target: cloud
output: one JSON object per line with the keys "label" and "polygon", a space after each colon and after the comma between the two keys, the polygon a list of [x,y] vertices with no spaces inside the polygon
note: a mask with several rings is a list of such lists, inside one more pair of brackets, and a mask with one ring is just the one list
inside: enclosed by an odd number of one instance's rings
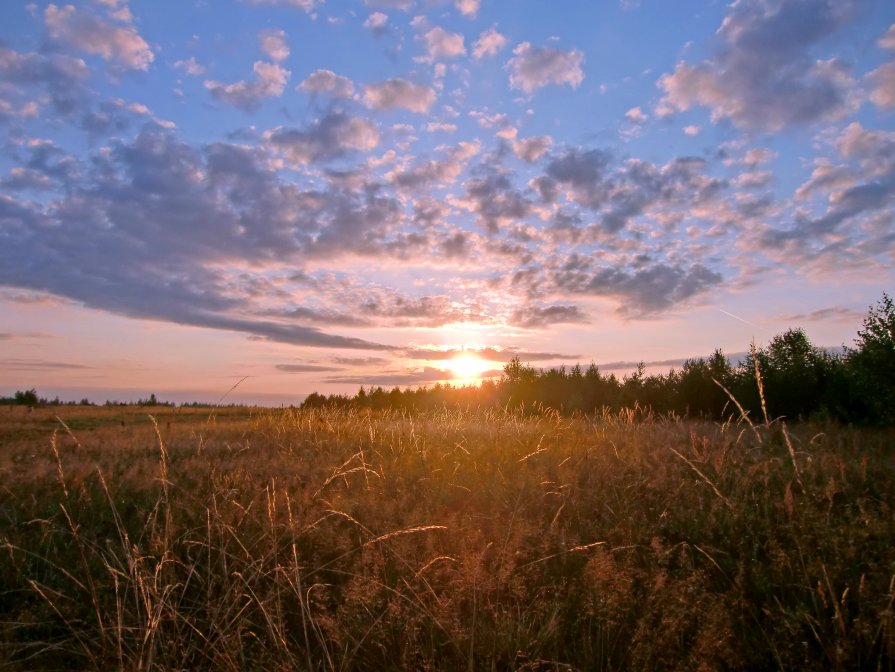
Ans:
{"label": "cloud", "polygon": [[274,63],[268,63],[261,61],[256,61],[253,66],[255,78],[252,82],[240,81],[229,85],[212,80],[206,80],[204,84],[214,98],[248,112],[255,110],[259,107],[263,98],[280,96],[283,92],[291,74],[290,71]]}
{"label": "cloud", "polygon": [[531,136],[533,137],[522,138],[518,140],[513,140],[511,144],[513,151],[517,157],[529,163],[535,162],[545,155],[553,144],[552,139],[548,136]]}
{"label": "cloud", "polygon": [[[823,214],[816,216],[801,210],[797,211],[789,228],[768,228],[761,234],[761,246],[767,251],[787,255],[790,261],[796,258],[808,258],[818,253],[825,241],[835,234],[839,245],[832,250],[851,248],[851,252],[858,252],[857,242],[850,239],[858,232],[847,229],[857,218],[886,212],[895,205],[895,132],[868,130],[856,121],[847,126],[836,140],[835,146],[842,158],[857,165],[857,169],[822,165],[815,169],[811,179],[796,191],[796,197],[802,199],[822,189],[828,190],[827,209]],[[867,254],[877,254],[887,247],[885,239],[877,241],[870,237],[864,241]]]}
{"label": "cloud", "polygon": [[701,130],[701,127],[697,125],[689,125],[683,128],[684,133],[689,136],[695,136],[699,134]]}
{"label": "cloud", "polygon": [[575,89],[584,81],[584,74],[581,68],[583,61],[583,54],[577,50],[566,52],[549,47],[533,47],[529,42],[522,42],[513,51],[514,56],[507,62],[507,67],[510,71],[510,88],[520,89],[529,96],[546,85],[568,85]]}
{"label": "cloud", "polygon": [[572,305],[551,305],[549,306],[528,306],[515,310],[509,318],[509,324],[529,329],[541,329],[554,324],[569,323],[584,323],[589,322],[579,306]]}
{"label": "cloud", "polygon": [[434,184],[448,184],[453,183],[463,170],[468,159],[480,152],[480,145],[476,143],[461,142],[455,147],[448,150],[446,158],[440,161],[432,160],[417,163],[410,167],[394,171],[387,177],[400,188],[414,190],[431,188]]}
{"label": "cloud", "polygon": [[852,185],[854,181],[846,166],[834,166],[826,161],[821,161],[814,169],[809,179],[798,188],[793,196],[795,200],[806,200],[818,191],[834,189],[838,190]]}
{"label": "cloud", "polygon": [[118,21],[126,23],[132,22],[133,18],[129,8],[127,5],[128,0],[97,0],[98,4],[104,5],[112,18]]}
{"label": "cloud", "polygon": [[179,60],[174,63],[175,68],[183,70],[187,75],[196,76],[200,76],[206,72],[206,68],[197,62],[193,56],[185,60]]}
{"label": "cloud", "polygon": [[495,26],[486,31],[482,32],[473,46],[472,56],[478,60],[488,56],[494,56],[506,46],[507,42],[507,38],[496,30]]}
{"label": "cloud", "polygon": [[42,173],[31,169],[19,167],[14,167],[10,169],[9,175],[0,180],[0,187],[13,191],[24,190],[46,190],[54,187],[53,181],[46,175]]}
{"label": "cloud", "polygon": [[322,0],[246,0],[249,4],[256,5],[275,5],[291,7],[305,11],[307,13],[311,13],[317,5],[322,3]]}
{"label": "cloud", "polygon": [[297,345],[388,351],[391,347],[362,339],[332,334],[305,324],[309,315],[269,317],[265,301],[294,301],[266,279],[263,272],[228,270],[230,260],[242,259],[249,267],[273,260],[295,266],[305,255],[321,257],[350,250],[370,254],[385,250],[385,235],[398,207],[372,193],[359,197],[340,191],[303,190],[284,182],[268,167],[264,151],[217,143],[197,149],[178,141],[173,135],[157,128],[144,130],[131,142],[113,140],[84,164],[85,175],[72,174],[54,201],[20,201],[0,193],[0,219],[4,224],[4,245],[0,247],[0,285],[62,296],[94,308],[138,319],[151,319],[242,333],[258,338]]}
{"label": "cloud", "polygon": [[886,32],[878,41],[878,46],[884,49],[895,50],[895,23],[889,26]]}
{"label": "cloud", "polygon": [[890,62],[873,71],[869,76],[870,80],[876,84],[870,95],[871,100],[878,106],[882,108],[895,108],[895,62]]}
{"label": "cloud", "polygon": [[71,5],[60,7],[50,3],[44,11],[44,20],[50,37],[91,54],[96,54],[107,60],[129,69],[147,70],[155,58],[147,43],[131,25],[115,26],[84,12],[80,11]]}
{"label": "cloud", "polygon": [[816,310],[806,313],[791,314],[779,317],[779,320],[784,322],[797,324],[805,322],[816,322],[831,321],[842,322],[850,324],[861,321],[865,316],[864,312],[839,306],[835,306]]}
{"label": "cloud", "polygon": [[405,358],[421,361],[447,361],[455,359],[458,355],[471,354],[487,361],[506,363],[517,357],[524,362],[578,359],[581,355],[521,350],[517,348],[482,347],[478,348],[449,348],[421,347],[401,350],[396,353]]}
{"label": "cloud", "polygon": [[301,306],[277,312],[271,311],[272,315],[283,318],[296,319],[306,322],[318,323],[329,326],[365,327],[371,325],[370,321],[351,314],[342,313],[335,310],[324,308],[312,308],[305,306]]}
{"label": "cloud", "polygon": [[335,367],[322,365],[306,364],[278,364],[274,367],[280,371],[290,373],[321,372],[330,372],[343,370],[339,367]]}
{"label": "cloud", "polygon": [[430,30],[418,38],[423,41],[427,52],[429,61],[440,59],[450,59],[466,54],[463,35],[456,33],[450,33],[439,27],[435,27]]}
{"label": "cloud", "polygon": [[459,231],[453,235],[443,238],[439,244],[439,250],[442,255],[449,259],[454,259],[466,257],[469,253],[470,249],[469,240],[470,242],[470,235],[464,232]]}
{"label": "cloud", "polygon": [[350,151],[368,151],[379,144],[379,134],[375,126],[367,120],[337,112],[331,112],[304,130],[283,127],[279,127],[269,132],[268,141],[271,146],[282,152],[294,163],[306,164],[331,160],[342,156]]}
{"label": "cloud", "polygon": [[506,174],[493,174],[485,177],[472,179],[466,182],[466,197],[457,201],[459,206],[477,215],[478,224],[491,234],[496,234],[501,227],[526,217],[531,212],[531,204],[525,196],[516,189]]}
{"label": "cloud", "polygon": [[479,10],[481,0],[455,0],[455,5],[458,11],[464,16],[471,18],[475,18]]}
{"label": "cloud", "polygon": [[364,22],[362,26],[372,31],[373,35],[380,36],[386,34],[388,31],[388,16],[381,12],[372,12]]}
{"label": "cloud", "polygon": [[0,121],[5,116],[26,116],[28,108],[27,98],[25,92],[28,87],[41,87],[45,89],[54,110],[60,115],[71,115],[83,107],[86,94],[86,84],[91,74],[83,59],[57,54],[21,53],[0,46],[0,81],[16,85],[16,93],[23,97],[23,106],[20,112],[16,114],[11,109],[5,113],[0,109]]}
{"label": "cloud", "polygon": [[631,122],[638,125],[645,123],[649,118],[641,109],[640,107],[635,107],[628,110],[625,114],[625,118]]}
{"label": "cloud", "polygon": [[324,93],[336,98],[350,98],[354,92],[354,83],[348,78],[343,76],[337,75],[333,71],[322,69],[316,70],[301,83],[298,88],[306,93],[315,94]]}
{"label": "cloud", "polygon": [[839,118],[853,109],[852,94],[854,83],[845,64],[835,60],[824,61],[812,56],[812,49],[848,24],[855,12],[859,0],[778,0],[774,1],[745,0],[733,3],[718,32],[722,43],[712,59],[696,65],[680,62],[672,74],[665,75],[658,81],[664,95],[657,109],[661,116],[699,106],[709,107],[714,122],[728,118],[741,127],[777,131],[794,124],[808,124]]}
{"label": "cloud", "polygon": [[364,0],[365,4],[371,7],[387,9],[392,9],[400,11],[410,11],[415,5],[415,0]]}
{"label": "cloud", "polygon": [[456,132],[457,126],[453,124],[438,122],[431,122],[426,125],[426,130],[431,133],[438,132],[444,132],[451,133]]}
{"label": "cloud", "polygon": [[377,318],[380,322],[392,327],[438,327],[448,324],[468,322],[487,322],[478,305],[464,305],[444,295],[409,297],[392,290],[370,295],[359,304],[357,311],[364,315]]}
{"label": "cloud", "polygon": [[612,157],[603,150],[582,151],[574,148],[551,159],[546,166],[545,175],[532,181],[531,185],[545,202],[555,202],[561,192],[573,202],[600,213],[599,227],[591,226],[592,233],[616,233],[627,227],[635,218],[649,213],[650,209],[668,207],[678,203],[703,206],[728,185],[723,181],[703,175],[707,163],[704,159],[688,157],[674,159],[661,166],[631,158],[616,168],[612,164]]}
{"label": "cloud", "polygon": [[389,360],[377,357],[333,357],[331,361],[342,366],[358,367],[371,366],[381,366],[389,363]]}
{"label": "cloud", "polygon": [[262,30],[259,36],[261,49],[271,60],[278,62],[282,61],[289,57],[290,53],[290,49],[286,38],[286,34],[283,30],[275,29]]}
{"label": "cloud", "polygon": [[645,317],[671,308],[701,294],[722,283],[724,277],[698,263],[689,266],[671,265],[661,262],[649,265],[595,267],[591,260],[572,255],[563,266],[553,272],[552,279],[558,289],[575,294],[613,297],[619,300],[618,314],[634,317]]}
{"label": "cloud", "polygon": [[[608,153],[601,150],[589,150],[584,152],[572,148],[564,154],[551,160],[546,169],[546,178],[568,188],[570,196],[577,202],[592,208],[598,208],[604,203],[608,195],[608,186],[606,180],[611,158]],[[542,196],[555,193],[550,182],[542,182],[541,187]]]}
{"label": "cloud", "polygon": [[373,109],[392,109],[399,108],[418,113],[427,113],[434,103],[436,99],[435,91],[427,86],[410,82],[401,78],[393,78],[380,83],[366,85],[363,100],[366,106]]}
{"label": "cloud", "polygon": [[0,368],[12,371],[33,371],[56,370],[83,370],[92,368],[84,365],[61,362],[32,359],[19,359],[15,358],[11,359],[0,360]]}

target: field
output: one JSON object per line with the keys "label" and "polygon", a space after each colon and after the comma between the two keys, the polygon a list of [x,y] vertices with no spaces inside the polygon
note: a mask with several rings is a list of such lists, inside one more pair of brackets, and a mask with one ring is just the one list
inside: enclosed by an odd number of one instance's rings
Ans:
{"label": "field", "polygon": [[595,417],[528,416],[508,411],[440,411],[414,415],[369,411],[58,407],[0,407],[0,669],[263,670],[536,670],[893,669],[895,665],[895,487],[892,432],[838,426],[695,422],[629,411]]}

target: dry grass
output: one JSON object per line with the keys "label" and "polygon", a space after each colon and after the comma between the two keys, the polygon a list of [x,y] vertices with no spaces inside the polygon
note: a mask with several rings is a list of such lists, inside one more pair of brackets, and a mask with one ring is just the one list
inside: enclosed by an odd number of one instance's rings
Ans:
{"label": "dry grass", "polygon": [[69,409],[0,412],[1,669],[242,670],[524,669],[531,670],[893,669],[894,648],[895,540],[892,434],[832,427],[695,423],[655,418],[636,409],[588,420],[490,411],[446,412],[409,416],[386,412],[153,410]]}

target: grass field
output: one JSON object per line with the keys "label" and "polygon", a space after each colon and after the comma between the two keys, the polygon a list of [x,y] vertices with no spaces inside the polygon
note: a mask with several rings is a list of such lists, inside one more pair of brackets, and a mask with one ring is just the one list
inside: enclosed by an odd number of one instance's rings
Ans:
{"label": "grass field", "polygon": [[718,424],[659,418],[629,410],[596,418],[531,417],[504,411],[438,412],[409,416],[386,412],[146,408],[0,408],[0,669],[261,670],[535,670],[894,669],[895,531],[893,433],[835,426]]}

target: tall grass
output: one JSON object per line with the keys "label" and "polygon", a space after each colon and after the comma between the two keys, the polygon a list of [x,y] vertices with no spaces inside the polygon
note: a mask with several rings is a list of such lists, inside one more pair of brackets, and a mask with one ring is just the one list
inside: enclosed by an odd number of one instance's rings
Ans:
{"label": "tall grass", "polygon": [[533,417],[506,411],[445,411],[422,414],[282,410],[240,415],[128,417],[125,423],[55,423],[60,431],[23,435],[0,449],[1,653],[5,669],[240,670],[526,669],[530,670],[717,669],[893,669],[894,648],[895,540],[892,434],[831,426],[685,422],[628,408],[623,413],[572,419],[549,412]]}

